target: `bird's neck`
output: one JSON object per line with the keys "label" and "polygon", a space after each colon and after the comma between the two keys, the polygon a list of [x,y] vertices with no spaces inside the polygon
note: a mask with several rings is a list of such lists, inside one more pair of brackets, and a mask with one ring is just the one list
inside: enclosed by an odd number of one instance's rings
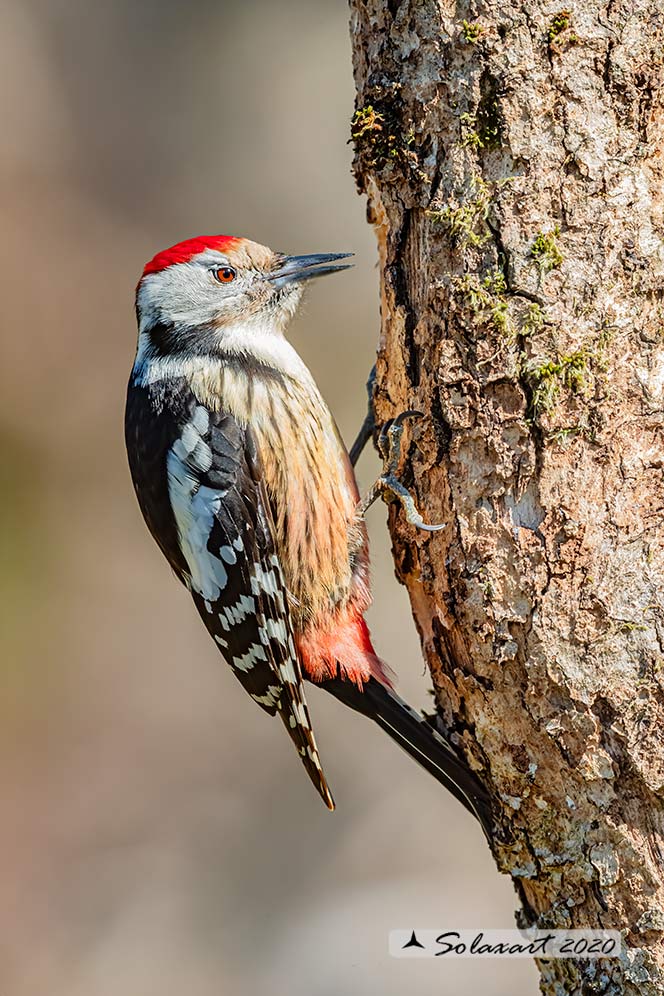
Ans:
{"label": "bird's neck", "polygon": [[268,378],[280,376],[309,387],[313,384],[311,374],[295,350],[285,338],[281,329],[273,321],[254,317],[217,330],[203,329],[168,330],[170,339],[184,344],[177,351],[165,352],[155,347],[163,325],[140,322],[138,345],[132,376],[133,381],[142,386],[154,385],[176,378],[182,378],[193,383],[208,378],[215,379],[223,368],[261,370]]}

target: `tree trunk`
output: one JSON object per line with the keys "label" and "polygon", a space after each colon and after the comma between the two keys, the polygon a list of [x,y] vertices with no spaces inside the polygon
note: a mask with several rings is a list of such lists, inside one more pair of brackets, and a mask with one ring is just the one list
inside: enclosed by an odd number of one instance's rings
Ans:
{"label": "tree trunk", "polygon": [[411,426],[402,472],[427,520],[448,524],[435,535],[414,530],[395,506],[389,513],[398,575],[407,586],[444,724],[496,799],[503,826],[494,850],[499,869],[512,875],[523,906],[519,922],[549,928],[616,928],[624,931],[627,952],[621,960],[541,963],[543,993],[664,993],[664,609],[664,501],[662,429],[664,358],[661,126],[662,10],[647,0],[618,0],[597,6],[585,0],[566,11],[528,0],[458,4],[445,0],[350,0],[357,106],[352,126],[356,176],[379,240],[382,324],[374,402],[378,424],[406,409],[420,409],[426,416]]}

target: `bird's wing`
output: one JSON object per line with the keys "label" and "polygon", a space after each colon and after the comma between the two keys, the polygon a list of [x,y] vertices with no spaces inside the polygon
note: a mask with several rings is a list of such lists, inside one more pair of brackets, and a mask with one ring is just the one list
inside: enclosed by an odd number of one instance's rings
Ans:
{"label": "bird's wing", "polygon": [[[294,643],[287,591],[273,536],[270,507],[250,431],[228,413],[209,412],[191,397],[175,418],[177,429],[169,433],[169,445],[164,451],[168,500],[178,549],[173,549],[173,535],[164,540],[164,534],[155,536],[176,572],[189,588],[200,615],[230,667],[252,698],[271,715],[279,714],[310,777],[329,809],[335,806],[323,772],[309,716],[300,667]],[[161,517],[152,509],[152,521]]]}

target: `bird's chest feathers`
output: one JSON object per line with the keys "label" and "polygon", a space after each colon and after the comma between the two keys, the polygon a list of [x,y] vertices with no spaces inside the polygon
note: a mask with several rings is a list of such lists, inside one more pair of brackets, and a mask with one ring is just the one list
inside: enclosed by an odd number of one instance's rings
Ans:
{"label": "bird's chest feathers", "polygon": [[305,618],[345,601],[352,593],[353,573],[349,551],[364,542],[364,527],[356,518],[357,490],[348,458],[331,415],[312,380],[305,382],[279,375],[274,380],[232,367],[221,367],[212,378],[207,374],[196,379],[191,386],[203,405],[231,412],[240,423],[250,427],[255,438],[263,475],[272,503],[274,513],[277,544],[288,587],[300,604],[300,611]]}

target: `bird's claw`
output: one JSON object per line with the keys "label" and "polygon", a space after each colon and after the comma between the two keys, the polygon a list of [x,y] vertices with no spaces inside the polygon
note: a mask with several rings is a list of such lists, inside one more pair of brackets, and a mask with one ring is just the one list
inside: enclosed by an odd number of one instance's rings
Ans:
{"label": "bird's claw", "polygon": [[430,524],[425,523],[415,504],[413,497],[398,478],[398,467],[401,455],[401,445],[404,423],[407,419],[424,417],[422,412],[414,410],[406,410],[390,420],[382,427],[378,441],[378,447],[384,462],[383,472],[360,503],[358,509],[359,515],[364,516],[371,505],[381,496],[387,501],[399,501],[403,507],[408,523],[420,529],[431,532],[443,529],[446,523]]}
{"label": "bird's claw", "polygon": [[360,456],[366,445],[372,437],[375,429],[375,421],[373,407],[373,394],[376,378],[376,366],[374,365],[369,376],[366,386],[368,398],[367,413],[357,436],[349,452],[350,461],[352,466],[355,467]]}

